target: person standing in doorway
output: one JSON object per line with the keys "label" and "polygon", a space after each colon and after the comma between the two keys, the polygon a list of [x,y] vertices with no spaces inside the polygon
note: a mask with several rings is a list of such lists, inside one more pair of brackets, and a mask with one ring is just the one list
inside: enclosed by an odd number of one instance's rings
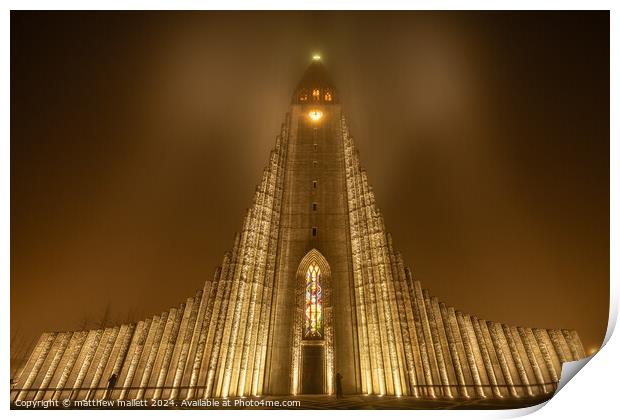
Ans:
{"label": "person standing in doorway", "polygon": [[343,395],[342,390],[342,375],[339,373],[337,373],[336,376],[336,396],[338,399],[342,398]]}

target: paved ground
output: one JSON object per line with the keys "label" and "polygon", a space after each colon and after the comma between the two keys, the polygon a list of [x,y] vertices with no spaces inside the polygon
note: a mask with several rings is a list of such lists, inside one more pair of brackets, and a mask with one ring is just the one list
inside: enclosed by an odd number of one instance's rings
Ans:
{"label": "paved ground", "polygon": [[[300,407],[287,407],[287,409],[401,409],[505,409],[520,408],[539,404],[549,399],[550,396],[531,398],[496,400],[498,399],[423,399],[408,397],[398,397],[386,396],[382,397],[372,396],[346,396],[340,400],[333,397],[298,396],[293,399],[301,402]],[[283,400],[286,398],[265,397],[265,400]]]}
{"label": "paved ground", "polygon": [[11,404],[11,409],[78,409],[82,408],[97,409],[260,409],[291,409],[296,410],[333,409],[378,409],[407,410],[424,409],[428,410],[437,409],[508,409],[521,408],[539,404],[549,399],[550,395],[535,398],[507,399],[436,399],[384,396],[346,396],[340,399],[328,396],[302,395],[297,397],[283,396],[269,396],[254,398],[242,398],[176,401],[160,401],[164,404],[153,405],[150,401],[137,401],[145,404],[133,404],[136,400],[128,400],[120,402],[105,400],[108,405],[80,406],[75,402],[64,404],[59,401],[57,406],[43,407],[39,406],[27,407],[21,405]]}
{"label": "paved ground", "polygon": [[[211,399],[216,402],[216,406],[205,407],[201,408],[234,409],[284,409],[303,410],[326,409],[330,410],[351,409],[359,409],[363,410],[374,409],[412,410],[419,409],[425,410],[440,409],[510,409],[527,407],[539,404],[549,399],[550,395],[542,397],[513,399],[435,399],[386,396],[382,397],[374,396],[346,396],[340,399],[328,396],[301,395],[294,397],[281,397],[267,396],[259,398],[228,399]],[[200,407],[177,406],[176,408],[198,408]],[[300,402],[292,406],[288,402]]]}

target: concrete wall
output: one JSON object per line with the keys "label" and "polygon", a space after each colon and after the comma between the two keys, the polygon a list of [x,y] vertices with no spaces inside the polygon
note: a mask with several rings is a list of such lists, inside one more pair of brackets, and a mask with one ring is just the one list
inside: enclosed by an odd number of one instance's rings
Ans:
{"label": "concrete wall", "polygon": [[[329,276],[325,278],[326,330],[327,380],[331,382],[336,371],[342,374],[345,394],[381,394],[447,398],[462,397],[469,398],[524,397],[552,392],[560,375],[562,363],[586,357],[576,331],[521,328],[479,319],[439,302],[414,279],[385,230],[384,223],[339,105],[321,105],[322,118],[315,123],[307,115],[315,106],[295,104],[287,116],[239,233],[215,274],[193,297],[161,314],[135,323],[87,331],[43,333],[12,387],[11,399],[106,398],[191,398],[270,394],[288,395],[293,388],[301,318],[299,264],[309,251],[316,249],[329,265]],[[110,376],[117,375],[115,390],[106,390]]]}

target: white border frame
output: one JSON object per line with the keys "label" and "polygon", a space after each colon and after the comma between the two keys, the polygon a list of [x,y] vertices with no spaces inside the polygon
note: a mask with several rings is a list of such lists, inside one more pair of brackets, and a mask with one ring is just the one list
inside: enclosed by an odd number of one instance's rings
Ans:
{"label": "white border frame", "polygon": [[[619,259],[617,243],[620,231],[615,218],[619,215],[618,202],[619,197],[618,184],[620,174],[618,154],[618,65],[618,2],[593,0],[589,1],[566,0],[562,1],[544,0],[500,1],[478,0],[465,2],[453,0],[439,2],[383,0],[379,3],[366,0],[351,1],[315,0],[311,2],[291,1],[263,1],[259,4],[246,0],[233,0],[217,3],[194,0],[167,1],[163,0],[142,1],[138,0],[45,1],[39,0],[5,1],[5,9],[2,19],[0,44],[5,62],[1,69],[3,77],[2,126],[0,191],[2,198],[0,230],[2,234],[2,298],[4,302],[2,316],[5,328],[0,353],[3,361],[1,374],[8,389],[9,368],[10,266],[10,16],[10,10],[64,10],[68,9],[87,10],[147,10],[152,9],[203,10],[256,9],[257,5],[267,9],[294,9],[298,10],[345,9],[370,10],[379,9],[460,10],[610,10],[610,90],[610,116],[610,137],[610,312],[607,332],[603,348],[593,357],[586,359],[587,365],[580,374],[547,403],[532,408],[498,411],[427,411],[417,414],[409,410],[385,412],[381,414],[406,418],[417,415],[427,418],[469,418],[473,419],[515,417],[533,413],[534,418],[607,418],[609,413],[616,411],[615,402],[617,397],[616,382],[620,379],[618,338],[612,337],[618,313],[618,263]],[[290,416],[291,412],[287,410],[248,411],[244,410],[218,411],[187,410],[181,415],[192,418],[217,417],[244,417],[248,415],[270,419]],[[21,418],[48,416],[52,418],[82,418],[85,413],[80,410],[43,411],[13,410],[7,414]],[[149,410],[148,414],[135,411],[114,411],[114,417],[127,418],[146,415],[151,419],[166,419],[179,415],[179,411]],[[586,363],[573,362],[578,364],[563,369],[562,383],[583,367]],[[112,412],[101,410],[87,413],[96,419],[109,417]],[[308,419],[318,413],[297,410],[294,416]],[[354,415],[368,418],[380,414],[372,411],[357,411]],[[333,412],[321,412],[321,416],[338,415]],[[8,401],[3,409],[9,411]],[[4,395],[10,395],[7,388]]]}

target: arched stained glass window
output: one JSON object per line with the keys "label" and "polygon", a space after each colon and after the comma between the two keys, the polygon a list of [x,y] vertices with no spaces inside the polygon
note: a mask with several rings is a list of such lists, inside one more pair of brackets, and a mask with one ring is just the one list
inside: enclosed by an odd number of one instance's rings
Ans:
{"label": "arched stained glass window", "polygon": [[322,301],[321,278],[321,272],[319,266],[313,262],[308,269],[306,273],[305,306],[305,327],[304,338],[322,338],[323,334],[323,320]]}
{"label": "arched stained glass window", "polygon": [[319,89],[315,89],[312,91],[312,95],[315,100],[318,100],[320,97],[320,91]]}

